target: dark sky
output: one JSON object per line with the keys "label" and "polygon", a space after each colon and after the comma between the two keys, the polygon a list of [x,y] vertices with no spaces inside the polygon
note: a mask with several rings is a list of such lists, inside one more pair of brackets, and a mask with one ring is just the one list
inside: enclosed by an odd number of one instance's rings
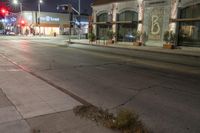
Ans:
{"label": "dark sky", "polygon": [[[44,2],[45,3],[41,5],[41,11],[55,12],[57,11],[56,7],[58,6],[56,5],[63,4],[67,4],[68,2],[72,3],[73,6],[77,9],[78,9],[78,0],[43,0]],[[39,0],[21,0],[23,4],[23,10],[37,10],[37,1]],[[91,9],[90,4],[94,1],[92,0],[81,0],[81,13],[86,13],[91,14]],[[11,4],[13,0],[9,0],[10,2]],[[14,10],[17,10],[17,7],[15,7],[16,9]],[[12,6],[13,8],[13,5]]]}

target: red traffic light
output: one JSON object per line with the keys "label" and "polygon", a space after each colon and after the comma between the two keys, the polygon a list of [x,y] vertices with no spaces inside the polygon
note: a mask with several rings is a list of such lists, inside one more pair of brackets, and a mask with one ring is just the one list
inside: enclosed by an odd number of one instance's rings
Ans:
{"label": "red traffic light", "polygon": [[6,12],[6,10],[5,9],[1,9],[1,11],[4,15]]}
{"label": "red traffic light", "polygon": [[0,11],[3,16],[7,15],[8,14],[8,10],[4,8],[1,8]]}

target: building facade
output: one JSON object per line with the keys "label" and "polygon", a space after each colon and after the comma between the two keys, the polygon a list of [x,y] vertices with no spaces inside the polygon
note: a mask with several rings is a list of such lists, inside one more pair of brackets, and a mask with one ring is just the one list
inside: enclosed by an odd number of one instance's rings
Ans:
{"label": "building facade", "polygon": [[59,13],[41,12],[40,13],[40,19],[38,19],[39,17],[39,13],[35,11],[24,11],[21,13],[12,14],[6,17],[6,27],[7,29],[15,32],[18,34],[34,34],[36,35],[40,33],[42,35],[53,35],[54,33],[58,34],[62,34],[67,31],[67,30],[69,27],[69,15],[67,14]]}
{"label": "building facade", "polygon": [[182,46],[200,47],[200,0],[122,0],[96,0],[92,6],[93,10],[93,20],[92,18],[93,31],[96,35],[97,39],[101,39],[105,38],[106,32],[111,29],[116,35],[115,40],[119,42],[132,42],[134,39],[133,32],[141,32],[143,36],[139,39],[148,46],[163,46],[163,36],[166,31],[172,31],[175,35],[176,38],[175,45]]}

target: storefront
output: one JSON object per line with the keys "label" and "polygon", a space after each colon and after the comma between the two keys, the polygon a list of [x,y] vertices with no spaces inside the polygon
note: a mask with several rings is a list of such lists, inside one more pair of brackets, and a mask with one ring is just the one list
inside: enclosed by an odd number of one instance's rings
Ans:
{"label": "storefront", "polygon": [[138,17],[136,1],[125,0],[126,2],[115,3],[111,3],[104,1],[96,1],[93,6],[93,21],[94,19],[93,26],[94,32],[96,35],[98,40],[99,39],[106,39],[107,37],[107,32],[111,31],[115,34],[115,38],[117,41],[124,42],[130,42],[134,40],[133,32],[135,32],[137,31],[138,23]]}
{"label": "storefront", "polygon": [[136,31],[137,33],[138,17],[138,13],[134,11],[130,10],[126,10],[121,12],[117,15],[117,41],[124,42],[132,42],[136,39],[135,36]]}
{"label": "storefront", "polygon": [[7,28],[11,29],[18,34],[24,34],[28,35],[29,34],[38,35],[38,34],[42,35],[46,35],[63,34],[69,27],[69,18],[68,14],[57,13],[43,12],[40,13],[40,17],[37,15],[39,15],[38,12],[32,11],[23,11],[21,15],[21,13],[18,13],[14,15],[7,16],[8,21],[7,26]]}
{"label": "storefront", "polygon": [[200,45],[200,0],[147,0],[126,0],[122,1],[118,0],[112,0],[108,1],[104,0],[95,0],[95,1],[92,7],[93,9],[93,31],[100,40],[105,35],[106,31],[111,30],[116,33],[116,42],[128,42],[132,43],[135,39],[135,31],[141,34],[140,39],[144,45],[149,46],[158,46],[162,47],[165,42],[164,39],[164,35],[167,31],[172,32],[175,36],[175,42],[173,39],[173,44],[177,46],[184,46],[199,47]]}
{"label": "storefront", "polygon": [[107,32],[112,29],[112,26],[109,22],[109,17],[107,12],[102,12],[97,15],[97,20],[96,18],[97,22],[96,20],[97,24],[96,22],[97,28],[97,34],[96,32],[97,36],[97,39],[102,39],[102,40],[106,39]]}
{"label": "storefront", "polygon": [[192,5],[185,7],[184,6],[181,10],[180,8],[180,14],[179,31],[179,36],[178,41],[179,39],[178,45],[183,46],[189,46],[193,47],[196,46],[200,47],[200,12],[199,14],[200,8],[200,3],[198,4]]}

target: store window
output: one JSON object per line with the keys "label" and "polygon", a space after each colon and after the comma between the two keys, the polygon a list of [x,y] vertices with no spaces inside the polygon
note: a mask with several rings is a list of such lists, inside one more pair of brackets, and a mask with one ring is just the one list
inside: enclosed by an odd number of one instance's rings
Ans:
{"label": "store window", "polygon": [[119,14],[118,13],[117,26],[117,39],[118,41],[127,42],[132,42],[136,39],[134,33],[136,33],[138,24],[138,13],[134,11],[130,11],[128,10],[123,12]]}
{"label": "store window", "polygon": [[138,13],[134,11],[128,11],[130,10],[126,11],[125,11],[119,14],[118,21],[137,21],[138,19]]}
{"label": "store window", "polygon": [[103,13],[97,16],[97,39],[100,40],[98,39],[102,40],[106,40],[107,38],[106,39],[107,35],[106,37],[108,31],[111,30],[112,26],[110,23],[106,23],[108,22],[108,13]]}
{"label": "store window", "polygon": [[200,4],[196,4],[182,9],[180,15],[181,19],[188,19],[188,21],[183,21],[179,23],[180,27],[179,28],[179,45],[188,46],[196,46],[200,47],[200,20],[196,19],[199,18],[200,18],[200,12],[199,14],[200,8]]}
{"label": "store window", "polygon": [[108,14],[107,13],[103,13],[97,16],[97,22],[107,22],[108,18]]}

